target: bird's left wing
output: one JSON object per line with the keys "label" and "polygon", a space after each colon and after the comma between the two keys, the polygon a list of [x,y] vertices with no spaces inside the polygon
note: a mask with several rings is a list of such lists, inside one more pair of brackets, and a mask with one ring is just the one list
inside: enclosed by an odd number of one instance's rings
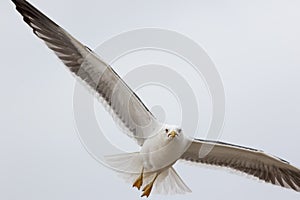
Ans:
{"label": "bird's left wing", "polygon": [[[300,170],[283,160],[273,156],[265,154],[264,152],[250,148],[239,146],[221,142],[201,140],[195,139],[186,151],[181,157],[181,159],[205,164],[214,165],[231,168],[248,174],[256,177],[266,182],[270,182],[270,183],[284,187],[293,189],[299,192],[300,190]],[[210,151],[206,154],[202,156],[201,149],[205,144]]]}
{"label": "bird's left wing", "polygon": [[138,97],[126,84],[109,65],[103,61],[92,51],[87,47],[82,44],[62,28],[25,0],[12,0],[20,14],[22,15],[24,20],[33,30],[34,34],[44,41],[49,48],[52,49],[72,73],[76,75],[81,81],[99,95],[101,101],[109,105],[112,115],[118,118],[119,123],[125,128],[130,137],[134,137],[137,141],[139,145],[143,144],[145,138],[149,137],[159,125],[155,118]]}

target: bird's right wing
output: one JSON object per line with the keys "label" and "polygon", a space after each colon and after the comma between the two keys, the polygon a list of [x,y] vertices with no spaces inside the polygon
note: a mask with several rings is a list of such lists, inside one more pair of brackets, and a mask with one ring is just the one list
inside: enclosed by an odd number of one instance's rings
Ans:
{"label": "bird's right wing", "polygon": [[143,144],[145,138],[149,137],[159,126],[159,124],[155,118],[138,97],[126,84],[109,65],[100,59],[96,54],[73,37],[62,28],[25,0],[12,0],[20,14],[22,15],[24,20],[33,30],[34,34],[44,41],[49,48],[52,49],[72,73],[76,75],[81,81],[99,95],[102,101],[106,102],[110,106],[113,115],[117,117],[121,123],[127,130],[130,135],[136,139],[139,145]]}
{"label": "bird's right wing", "polygon": [[[202,140],[195,139],[186,151],[181,157],[181,159],[205,164],[214,165],[231,168],[254,176],[260,179],[270,183],[282,186],[282,187],[291,188],[299,192],[300,190],[300,170],[283,160],[273,156],[265,154],[264,152],[250,148],[239,146],[221,142]],[[201,157],[201,148],[203,145],[207,145],[211,151],[205,155]]]}

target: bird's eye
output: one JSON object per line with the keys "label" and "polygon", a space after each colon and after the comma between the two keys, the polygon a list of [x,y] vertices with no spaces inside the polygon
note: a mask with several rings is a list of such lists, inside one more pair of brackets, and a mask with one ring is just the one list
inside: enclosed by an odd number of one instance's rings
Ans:
{"label": "bird's eye", "polygon": [[168,133],[169,131],[169,129],[165,129],[165,132]]}
{"label": "bird's eye", "polygon": [[182,130],[180,127],[178,130],[179,133],[183,131]]}

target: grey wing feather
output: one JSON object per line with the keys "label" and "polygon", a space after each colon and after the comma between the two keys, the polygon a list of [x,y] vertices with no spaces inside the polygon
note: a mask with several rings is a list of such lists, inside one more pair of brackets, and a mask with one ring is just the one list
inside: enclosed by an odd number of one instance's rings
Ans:
{"label": "grey wing feather", "polygon": [[85,84],[100,96],[100,99],[110,106],[113,115],[117,117],[122,124],[132,135],[129,135],[136,139],[139,145],[143,144],[145,138],[149,137],[159,126],[159,124],[155,118],[137,96],[126,84],[109,65],[103,61],[93,52],[74,38],[72,36],[25,0],[13,0],[16,8],[23,17],[24,21],[33,29],[34,34],[44,41],[49,48],[53,50],[56,54],[73,74],[74,74]]}
{"label": "grey wing feather", "polygon": [[[201,140],[195,139],[186,151],[181,157],[182,159],[194,162],[231,168],[240,171],[258,178],[266,182],[267,182],[284,187],[293,189],[299,192],[300,190],[300,170],[290,164],[286,161],[282,159],[269,155],[268,155],[261,151],[253,149],[221,142]],[[210,150],[205,156],[201,156],[201,151],[206,145]]]}

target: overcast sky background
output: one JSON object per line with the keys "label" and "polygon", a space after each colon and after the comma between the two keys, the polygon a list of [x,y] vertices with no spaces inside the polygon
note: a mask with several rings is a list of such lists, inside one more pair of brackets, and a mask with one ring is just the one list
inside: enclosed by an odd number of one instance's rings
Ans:
{"label": "overcast sky background", "polygon": [[[120,1],[115,0],[107,1],[83,1],[59,0],[45,1],[32,0],[31,2],[82,42],[92,48],[116,34],[133,29],[145,27],[156,27],[170,29],[184,34],[202,46],[214,62],[224,82],[226,98],[226,121],[221,139],[228,142],[257,148],[286,159],[296,166],[300,167],[299,145],[300,137],[300,92],[300,25],[300,2],[295,0],[283,1],[266,0],[262,1],[191,1]],[[97,200],[107,196],[113,199],[138,199],[140,193],[131,189],[131,185],[118,178],[115,173],[96,162],[86,151],[80,142],[75,130],[72,103],[75,80],[64,68],[62,64],[32,32],[22,20],[11,2],[2,0],[0,4],[0,15],[1,35],[0,39],[1,75],[0,154],[0,199],[16,200],[21,199],[31,200],[44,199],[68,199],[79,200],[84,199]],[[164,196],[163,199],[260,199],[264,197],[270,199],[299,199],[299,194],[291,190],[284,189],[239,175],[228,173],[228,170],[214,169],[178,163],[175,168],[193,192],[185,196]],[[150,199],[161,199],[161,196],[153,195]]]}

